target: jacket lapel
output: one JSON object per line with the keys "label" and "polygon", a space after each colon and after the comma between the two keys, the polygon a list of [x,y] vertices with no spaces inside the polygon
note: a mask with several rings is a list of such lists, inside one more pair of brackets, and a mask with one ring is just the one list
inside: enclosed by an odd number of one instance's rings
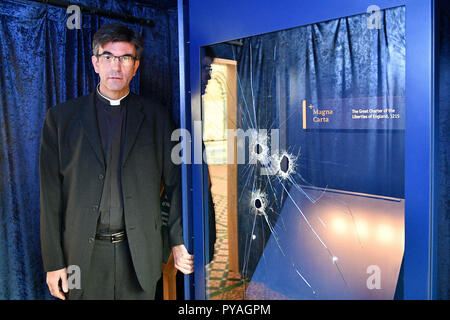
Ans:
{"label": "jacket lapel", "polygon": [[125,163],[132,148],[134,144],[141,125],[144,119],[144,115],[141,110],[142,106],[139,99],[135,98],[137,96],[130,92],[130,98],[127,104],[126,129],[126,139],[122,161],[122,165]]}
{"label": "jacket lapel", "polygon": [[102,146],[97,122],[97,118],[94,101],[94,92],[88,95],[88,103],[82,105],[81,110],[81,122],[84,128],[85,133],[97,157],[105,169],[105,163],[103,150]]}

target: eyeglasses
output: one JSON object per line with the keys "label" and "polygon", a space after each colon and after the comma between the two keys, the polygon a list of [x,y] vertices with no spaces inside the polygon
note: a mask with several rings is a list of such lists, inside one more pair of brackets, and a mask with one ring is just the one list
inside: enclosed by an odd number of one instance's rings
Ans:
{"label": "eyeglasses", "polygon": [[119,56],[115,56],[109,53],[104,53],[100,54],[97,54],[96,56],[102,64],[110,64],[116,59],[118,60],[121,65],[125,67],[129,67],[134,64],[135,60],[137,60],[137,58],[127,54],[125,55]]}

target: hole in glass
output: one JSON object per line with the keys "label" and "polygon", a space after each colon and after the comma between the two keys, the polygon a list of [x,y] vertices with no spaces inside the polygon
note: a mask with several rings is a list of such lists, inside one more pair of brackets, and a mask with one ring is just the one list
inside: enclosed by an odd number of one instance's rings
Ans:
{"label": "hole in glass", "polygon": [[[228,128],[241,129],[250,140],[243,150],[236,148],[237,156],[244,154],[250,161],[243,163],[222,163],[236,172],[236,182],[228,183],[227,206],[233,196],[236,204],[225,213],[226,219],[218,224],[217,260],[210,265],[209,297],[230,298],[229,292],[240,290],[240,299],[391,299],[394,292],[402,256],[404,231],[404,187],[403,183],[405,90],[404,67],[405,59],[404,6],[380,11],[382,20],[388,24],[380,29],[367,29],[366,14],[358,15],[248,38],[213,46],[220,57],[237,61],[234,66],[236,90],[229,94],[230,83],[224,77],[225,71],[211,74],[213,85],[222,90],[223,101],[213,100],[202,108],[213,110],[232,101],[236,109],[227,109]],[[229,278],[221,280],[221,287],[214,287],[218,268],[225,251],[231,265],[232,255],[237,267],[224,271]],[[376,274],[370,270],[383,270],[381,289],[377,287]],[[219,228],[225,226],[230,230],[233,217],[237,226],[235,235]],[[213,179],[213,185],[219,185],[222,179],[232,180],[228,173]],[[279,130],[279,136],[271,137],[272,130]],[[223,198],[213,194],[219,205]],[[280,143],[276,149],[271,146],[274,141]],[[211,121],[211,128],[221,121]],[[221,252],[223,242],[229,245]],[[208,88],[208,96],[214,92]],[[233,241],[238,243],[232,250]]]}

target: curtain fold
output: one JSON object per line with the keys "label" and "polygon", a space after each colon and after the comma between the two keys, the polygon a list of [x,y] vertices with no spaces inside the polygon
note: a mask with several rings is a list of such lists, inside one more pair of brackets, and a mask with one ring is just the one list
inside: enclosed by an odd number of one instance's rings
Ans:
{"label": "curtain fold", "polygon": [[[91,61],[92,50],[91,45],[92,37],[101,25],[119,20],[110,19],[82,13],[81,29],[69,30],[66,25],[67,18],[66,9],[29,1],[0,1],[0,281],[0,299],[51,299],[46,286],[40,251],[39,222],[40,213],[38,159],[41,130],[46,109],[59,103],[91,92],[99,81],[93,69]],[[153,19],[156,27],[152,28],[122,22],[141,33],[144,41],[144,54],[138,73],[131,83],[131,89],[136,93],[155,97],[173,110],[175,122],[178,114],[176,102],[178,95],[176,84],[178,78],[176,36],[172,26],[176,25],[176,10],[160,10],[135,1],[86,1],[78,3],[116,12]]]}
{"label": "curtain fold", "polygon": [[437,226],[438,239],[437,248],[437,278],[436,299],[448,300],[450,297],[450,258],[449,254],[450,250],[450,181],[449,177],[450,167],[450,106],[450,11],[442,8],[440,13],[439,40],[440,45],[439,50],[439,72],[439,100],[437,112],[439,121],[437,128],[438,143],[439,149],[437,162],[438,182],[437,180],[438,190],[437,216],[438,221]]}

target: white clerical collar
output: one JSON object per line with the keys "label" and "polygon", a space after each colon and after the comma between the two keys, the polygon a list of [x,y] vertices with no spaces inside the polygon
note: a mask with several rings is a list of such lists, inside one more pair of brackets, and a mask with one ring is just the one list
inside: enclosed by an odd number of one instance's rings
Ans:
{"label": "white clerical collar", "polygon": [[111,106],[116,106],[120,105],[121,100],[128,96],[130,89],[127,94],[122,97],[118,99],[111,99],[105,96],[101,93],[99,89],[99,84],[97,87],[97,91],[100,96],[109,101]]}

